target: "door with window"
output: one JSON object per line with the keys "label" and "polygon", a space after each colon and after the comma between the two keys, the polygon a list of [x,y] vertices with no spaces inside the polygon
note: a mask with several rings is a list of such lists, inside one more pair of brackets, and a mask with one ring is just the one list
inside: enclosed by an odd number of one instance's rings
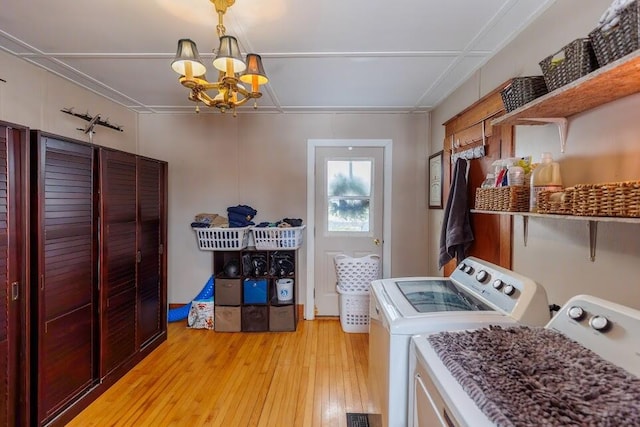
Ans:
{"label": "door with window", "polygon": [[339,316],[339,302],[336,290],[336,277],[333,258],[338,254],[344,254],[354,257],[376,254],[382,256],[383,214],[383,171],[384,147],[360,147],[342,146],[338,147],[315,147],[315,258],[314,272],[316,316]]}

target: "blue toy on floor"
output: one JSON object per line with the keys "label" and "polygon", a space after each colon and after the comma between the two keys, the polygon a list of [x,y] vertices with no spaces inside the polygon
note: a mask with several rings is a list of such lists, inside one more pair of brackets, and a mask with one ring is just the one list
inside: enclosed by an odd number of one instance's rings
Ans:
{"label": "blue toy on floor", "polygon": [[[168,321],[173,322],[182,320],[187,319],[191,305],[191,301],[189,303],[177,308],[171,309],[168,310]],[[207,299],[213,297],[214,291],[214,280],[213,276],[211,276],[201,291],[194,299],[196,300]]]}

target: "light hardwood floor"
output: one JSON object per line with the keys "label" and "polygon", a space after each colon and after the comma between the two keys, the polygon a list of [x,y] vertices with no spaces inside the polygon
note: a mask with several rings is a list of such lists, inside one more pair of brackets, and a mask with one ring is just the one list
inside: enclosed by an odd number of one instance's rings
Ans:
{"label": "light hardwood floor", "polygon": [[217,333],[213,331],[188,329],[183,322],[169,323],[168,340],[70,422],[67,426],[181,426],[189,427],[204,426],[335,427],[346,426],[346,412],[378,412],[371,402],[367,389],[368,334],[347,334],[342,331],[339,320],[334,318],[299,322],[297,332],[267,333]]}

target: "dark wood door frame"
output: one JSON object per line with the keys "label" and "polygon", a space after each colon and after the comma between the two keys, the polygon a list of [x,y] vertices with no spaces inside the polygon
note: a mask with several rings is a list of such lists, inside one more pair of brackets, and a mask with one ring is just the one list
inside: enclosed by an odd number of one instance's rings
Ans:
{"label": "dark wood door frame", "polygon": [[[447,200],[450,191],[452,175],[451,161],[452,153],[484,144],[487,157],[471,161],[468,180],[468,198],[470,207],[473,208],[475,201],[475,189],[480,186],[494,159],[510,157],[514,156],[514,145],[513,126],[492,126],[491,121],[505,113],[500,91],[505,87],[505,83],[444,123],[445,129],[443,168],[443,200]],[[469,254],[510,269],[512,261],[512,217],[471,213],[471,225],[476,239],[469,250]],[[457,263],[453,260],[444,266],[444,275],[449,276]]]}

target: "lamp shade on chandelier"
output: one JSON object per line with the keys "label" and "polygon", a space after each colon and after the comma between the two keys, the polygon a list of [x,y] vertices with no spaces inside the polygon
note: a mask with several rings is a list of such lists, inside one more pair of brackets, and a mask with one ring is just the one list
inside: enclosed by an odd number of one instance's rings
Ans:
{"label": "lamp shade on chandelier", "polygon": [[[179,39],[175,58],[171,65],[173,70],[180,75],[179,82],[190,90],[188,99],[197,103],[202,103],[209,107],[214,107],[223,112],[231,110],[235,113],[236,107],[243,105],[254,98],[254,108],[257,108],[257,99],[261,97],[260,86],[268,82],[262,63],[260,55],[249,52],[244,60],[236,38],[225,34],[226,29],[223,24],[223,17],[228,7],[232,6],[236,0],[209,0],[214,4],[219,20],[217,31],[219,39],[219,48],[214,51],[215,55],[213,65],[218,75],[217,81],[209,82],[205,76],[207,70],[200,57],[196,44],[190,39]],[[240,81],[247,84],[246,88]],[[198,104],[195,111],[199,111]]]}

